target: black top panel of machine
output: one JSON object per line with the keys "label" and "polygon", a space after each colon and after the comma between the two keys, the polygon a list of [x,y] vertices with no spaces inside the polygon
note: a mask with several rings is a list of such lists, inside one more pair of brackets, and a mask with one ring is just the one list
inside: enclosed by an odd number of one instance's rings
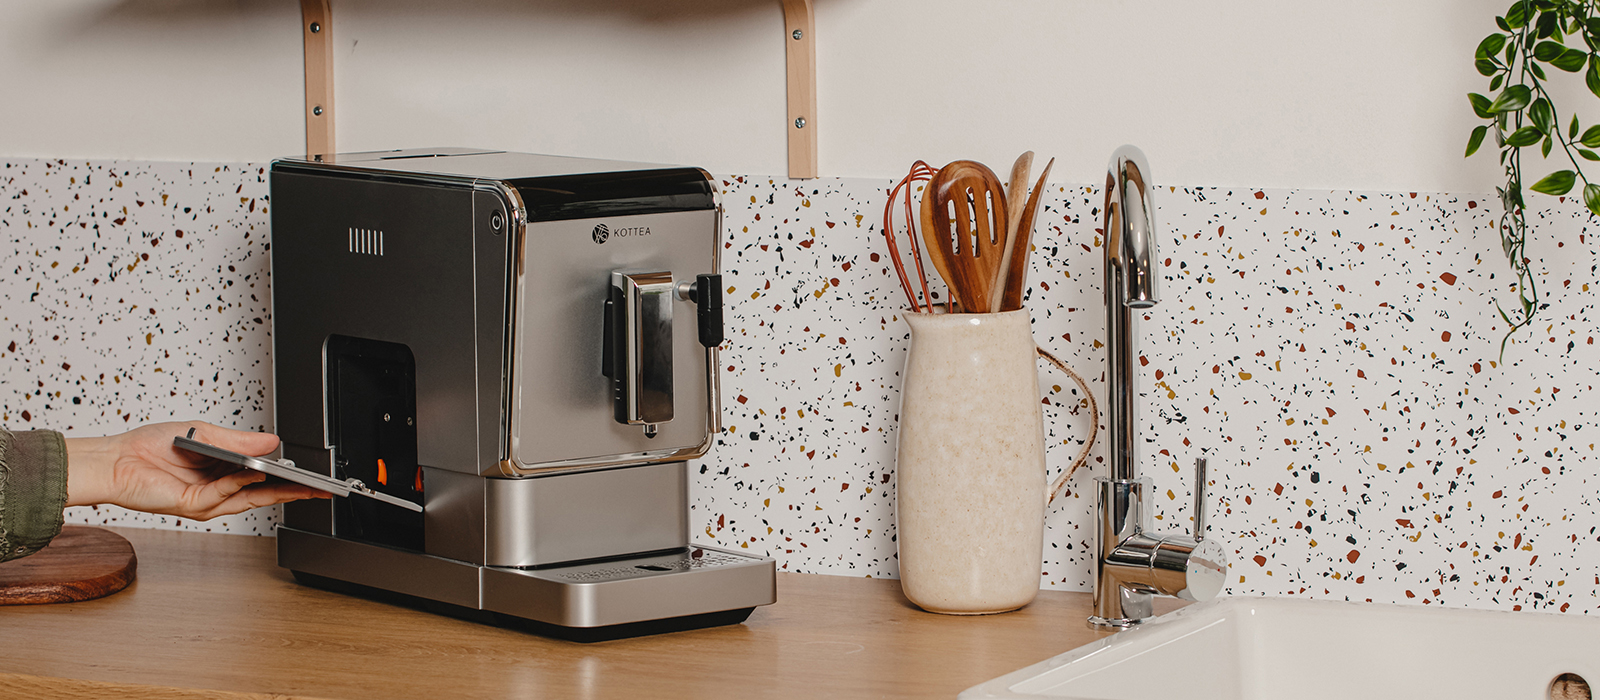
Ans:
{"label": "black top panel of machine", "polygon": [[331,169],[378,179],[394,179],[414,184],[419,176],[461,181],[482,179],[503,181],[516,188],[524,201],[529,221],[567,220],[602,216],[644,214],[706,209],[716,207],[714,184],[701,169],[652,164],[462,148],[429,148],[318,156],[315,161],[286,157],[275,166],[293,170],[300,163],[306,163],[318,174],[328,175]]}

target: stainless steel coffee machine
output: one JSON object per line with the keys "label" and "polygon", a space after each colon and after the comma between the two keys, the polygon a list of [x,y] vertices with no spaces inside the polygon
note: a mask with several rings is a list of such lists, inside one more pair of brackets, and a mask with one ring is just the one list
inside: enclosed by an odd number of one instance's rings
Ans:
{"label": "stainless steel coffee machine", "polygon": [[704,455],[720,429],[716,361],[722,337],[718,190],[700,169],[465,149],[427,149],[283,159],[271,165],[274,406],[285,459],[326,476],[359,480],[370,489],[424,506],[421,513],[363,497],[289,503],[278,533],[279,562],[304,583],[390,599],[460,616],[584,641],[740,622],[756,607],[776,601],[773,560],[690,543],[687,460]]}

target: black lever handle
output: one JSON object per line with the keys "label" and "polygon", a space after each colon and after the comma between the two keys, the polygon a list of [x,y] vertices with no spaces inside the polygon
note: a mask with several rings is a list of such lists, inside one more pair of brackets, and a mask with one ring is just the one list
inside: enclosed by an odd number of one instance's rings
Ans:
{"label": "black lever handle", "polygon": [[609,295],[604,304],[602,354],[602,363],[601,374],[605,377],[614,379],[617,375],[614,368],[615,359],[614,340],[615,313],[617,290],[609,287]]}
{"label": "black lever handle", "polygon": [[692,299],[697,307],[697,322],[699,342],[706,348],[718,347],[724,340],[721,274],[700,274],[691,288]]}

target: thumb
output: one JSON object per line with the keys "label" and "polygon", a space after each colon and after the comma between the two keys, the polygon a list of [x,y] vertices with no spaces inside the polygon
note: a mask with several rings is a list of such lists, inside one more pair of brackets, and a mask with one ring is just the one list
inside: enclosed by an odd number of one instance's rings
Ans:
{"label": "thumb", "polygon": [[195,432],[194,439],[231,451],[250,456],[259,456],[268,454],[277,448],[280,442],[278,436],[268,433],[233,430],[205,423],[194,423]]}

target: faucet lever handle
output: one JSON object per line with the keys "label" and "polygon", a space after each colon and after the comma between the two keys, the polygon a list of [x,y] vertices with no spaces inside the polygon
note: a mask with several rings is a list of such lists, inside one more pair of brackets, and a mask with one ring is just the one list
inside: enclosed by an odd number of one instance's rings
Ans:
{"label": "faucet lever handle", "polygon": [[1204,539],[1206,490],[1207,478],[1207,459],[1203,456],[1196,459],[1195,474],[1194,529],[1193,536],[1197,542]]}

